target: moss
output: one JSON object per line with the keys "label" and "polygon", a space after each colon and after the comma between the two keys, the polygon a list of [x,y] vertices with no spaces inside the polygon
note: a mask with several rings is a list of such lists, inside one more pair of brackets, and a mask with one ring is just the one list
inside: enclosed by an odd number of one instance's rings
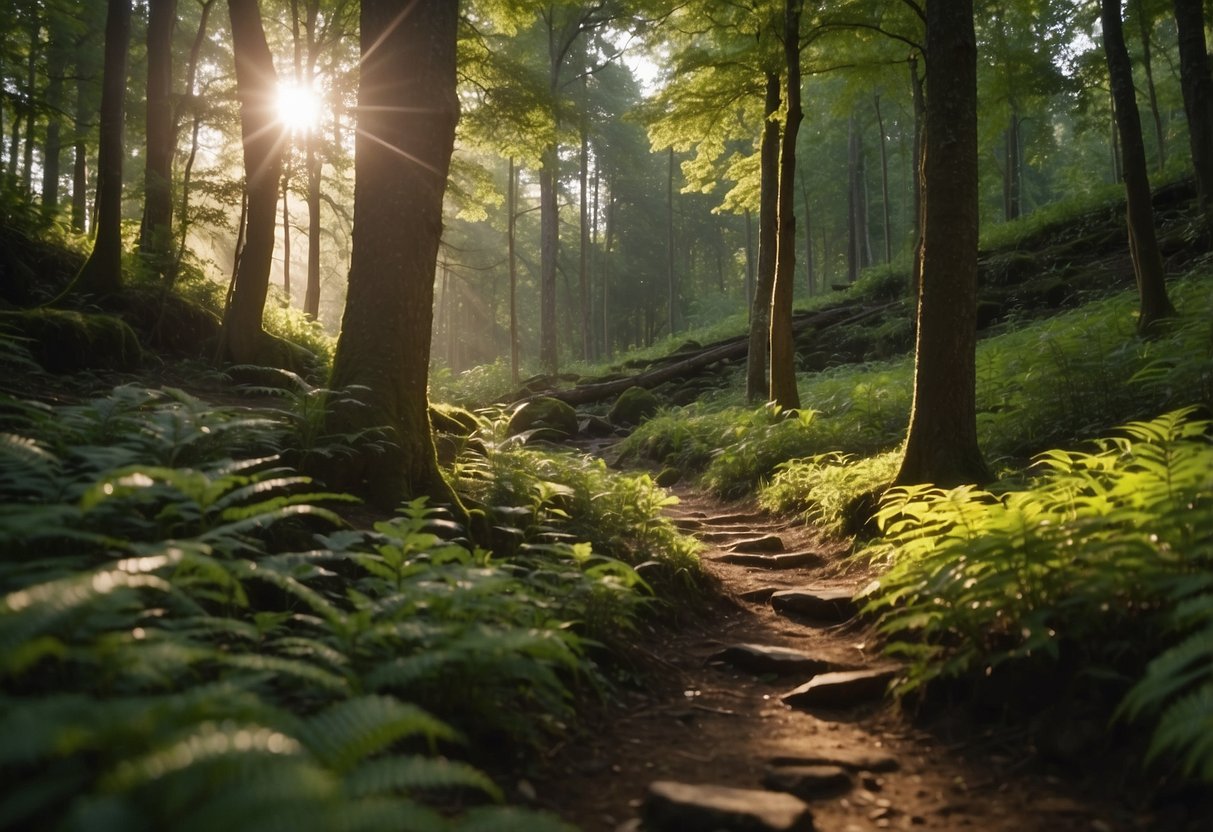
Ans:
{"label": "moss", "polygon": [[436,403],[431,403],[429,407],[430,420],[434,430],[439,433],[444,433],[462,437],[470,436],[479,426],[476,416],[470,410],[452,405]]}
{"label": "moss", "polygon": [[112,315],[44,308],[0,313],[0,325],[17,337],[25,339],[31,355],[50,373],[66,373],[89,369],[129,370],[138,367],[142,361],[143,351],[134,330],[122,320]]}
{"label": "moss", "polygon": [[618,398],[609,411],[608,418],[613,424],[628,426],[634,426],[656,413],[659,408],[659,401],[653,393],[641,387],[631,387],[624,391]]}

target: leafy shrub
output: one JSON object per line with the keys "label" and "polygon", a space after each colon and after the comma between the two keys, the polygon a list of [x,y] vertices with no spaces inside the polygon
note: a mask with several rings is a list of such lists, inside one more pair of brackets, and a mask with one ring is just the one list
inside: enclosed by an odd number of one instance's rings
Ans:
{"label": "leafy shrub", "polygon": [[857,499],[864,495],[882,491],[889,486],[896,474],[900,463],[900,452],[890,452],[866,458],[857,458],[835,453],[791,460],[778,466],[770,484],[760,490],[759,499],[762,507],[773,512],[799,511],[805,523],[816,525],[835,534],[843,534],[846,522],[846,509]]}
{"label": "leafy shrub", "polygon": [[1138,675],[1146,660],[1156,656],[1124,707],[1130,715],[1163,714],[1155,731],[1155,751],[1185,753],[1188,770],[1206,778],[1213,772],[1213,746],[1195,726],[1213,721],[1213,674],[1209,670],[1209,628],[1213,606],[1213,423],[1192,420],[1190,408],[1122,427],[1119,435],[1097,442],[1093,452],[1048,451],[1037,459],[1042,473],[1025,488],[1000,494],[966,486],[948,491],[925,486],[892,490],[876,518],[886,537],[866,551],[869,557],[889,563],[889,571],[868,590],[868,609],[880,613],[880,629],[892,639],[888,650],[908,657],[911,663],[899,686],[904,692],[942,676],[979,673],[1011,661],[1057,662],[1063,655],[1083,672],[1113,679]]}

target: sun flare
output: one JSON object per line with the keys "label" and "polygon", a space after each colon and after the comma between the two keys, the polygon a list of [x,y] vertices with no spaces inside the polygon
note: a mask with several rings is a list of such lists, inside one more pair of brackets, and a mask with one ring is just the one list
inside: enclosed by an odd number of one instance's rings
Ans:
{"label": "sun flare", "polygon": [[321,102],[319,93],[314,88],[287,83],[280,85],[277,99],[278,119],[293,133],[306,133],[318,127],[321,112]]}

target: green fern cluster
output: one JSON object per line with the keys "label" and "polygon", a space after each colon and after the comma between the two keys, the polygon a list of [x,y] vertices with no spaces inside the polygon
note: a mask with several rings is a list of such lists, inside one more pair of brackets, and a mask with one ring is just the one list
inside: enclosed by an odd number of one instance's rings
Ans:
{"label": "green fern cluster", "polygon": [[880,629],[891,638],[889,649],[911,659],[908,672],[898,685],[903,692],[942,676],[985,672],[1001,663],[1031,659],[1048,663],[1064,659],[1087,673],[1128,682],[1141,677],[1124,705],[1129,714],[1159,716],[1154,751],[1185,755],[1188,771],[1208,779],[1213,773],[1213,749],[1208,728],[1213,725],[1213,460],[1212,423],[1192,419],[1192,409],[1182,409],[1147,422],[1132,422],[1088,452],[1051,451],[1037,458],[1041,473],[1024,488],[998,493],[963,487],[947,491],[926,486],[892,490],[876,518],[885,536],[865,553],[890,567],[866,592],[869,610],[880,614]]}
{"label": "green fern cluster", "polygon": [[444,541],[455,529],[418,501],[368,532],[349,530],[327,505],[346,498],[318,491],[272,453],[285,431],[282,422],[239,410],[215,409],[180,392],[120,387],[107,397],[57,408],[5,399],[0,415],[0,624],[0,829],[59,828],[186,829],[553,829],[560,825],[547,817],[494,807],[501,791],[481,771],[451,756],[486,759],[502,749],[545,741],[569,718],[575,686],[598,683],[579,624],[600,615],[604,597],[616,597],[611,609],[628,609],[638,581],[632,569],[558,540],[504,559]]}
{"label": "green fern cluster", "polygon": [[857,458],[839,454],[826,454],[789,461],[778,466],[770,483],[760,491],[759,500],[764,509],[774,512],[798,512],[804,521],[818,526],[836,535],[844,534],[847,507],[865,494],[883,491],[896,475],[900,462],[900,454],[895,451],[869,457]]}

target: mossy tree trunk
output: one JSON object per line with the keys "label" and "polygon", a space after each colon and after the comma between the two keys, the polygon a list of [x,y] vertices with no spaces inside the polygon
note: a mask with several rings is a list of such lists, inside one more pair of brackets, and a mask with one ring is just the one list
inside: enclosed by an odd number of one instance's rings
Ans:
{"label": "mossy tree trunk", "polygon": [[769,391],[768,362],[770,312],[775,276],[778,233],[777,221],[778,197],[779,125],[775,118],[780,105],[780,79],[778,74],[767,71],[764,111],[764,126],[760,149],[760,194],[757,272],[751,306],[746,382],[747,399],[752,403],[766,400]]}
{"label": "mossy tree trunk", "polygon": [[975,395],[976,298],[978,219],[976,55],[972,0],[929,0],[926,5],[928,77],[924,155],[923,236],[917,322],[913,404],[904,455],[896,480],[897,484],[933,483],[943,486],[985,481],[990,477],[977,442]]}
{"label": "mossy tree trunk", "polygon": [[228,0],[231,23],[244,159],[247,208],[244,244],[236,270],[231,299],[224,316],[220,354],[222,359],[237,363],[259,363],[263,356],[262,317],[266,300],[275,241],[277,199],[287,135],[284,126],[277,117],[277,77],[266,39],[257,0]]}
{"label": "mossy tree trunk", "polygon": [[795,278],[795,239],[796,233],[795,202],[796,142],[802,117],[801,98],[800,42],[799,37],[802,0],[785,0],[784,46],[787,78],[787,104],[779,166],[777,266],[771,300],[770,325],[770,400],[786,409],[800,408],[795,369],[795,353],[792,329],[793,290]]}
{"label": "mossy tree trunk", "polygon": [[122,255],[121,221],[122,199],[122,174],[124,151],[124,100],[126,96],[128,44],[130,33],[131,9],[130,0],[109,0],[107,9],[98,155],[96,237],[93,249],[76,282],[76,290],[99,295],[115,294],[122,289],[121,259]]}
{"label": "mossy tree trunk", "polygon": [[1154,330],[1162,320],[1175,314],[1166,292],[1164,267],[1156,236],[1146,158],[1130,60],[1124,40],[1119,0],[1101,0],[1101,14],[1104,48],[1113,100],[1116,128],[1120,141],[1124,181],[1126,192],[1129,246],[1139,293],[1138,332],[1146,334]]}
{"label": "mossy tree trunk", "polygon": [[145,199],[139,245],[141,255],[155,273],[162,276],[168,274],[171,265],[172,219],[172,165],[175,141],[171,100],[172,88],[172,40],[176,17],[176,0],[149,0],[147,29],[146,144],[144,185]]}
{"label": "mossy tree trunk", "polygon": [[406,498],[429,494],[435,502],[459,505],[437,466],[428,412],[427,389],[437,252],[442,229],[442,207],[459,108],[456,92],[455,57],[458,3],[453,0],[413,3],[408,0],[361,0],[361,69],[355,161],[354,238],[347,299],[331,382],[336,389],[359,385],[352,393],[363,406],[337,408],[330,414],[329,429],[340,433],[387,426],[393,446],[385,453],[368,447],[352,460],[342,462],[330,484],[358,492],[380,506],[393,507]]}
{"label": "mossy tree trunk", "polygon": [[1207,235],[1213,240],[1213,76],[1210,72],[1208,54],[1205,39],[1205,21],[1201,0],[1174,0],[1174,15],[1177,28],[1181,78],[1185,112],[1188,120],[1190,149],[1198,187],[1199,201],[1204,218]]}

